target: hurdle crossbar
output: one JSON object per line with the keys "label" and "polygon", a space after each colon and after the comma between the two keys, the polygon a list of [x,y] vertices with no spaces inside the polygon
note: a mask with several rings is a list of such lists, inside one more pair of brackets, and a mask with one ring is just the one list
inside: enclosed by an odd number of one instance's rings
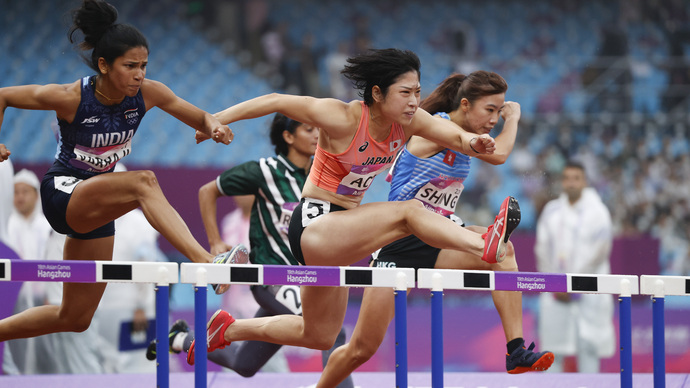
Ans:
{"label": "hurdle crossbar", "polygon": [[405,274],[407,279],[406,284],[408,288],[414,287],[414,269],[406,268],[337,267],[325,266],[297,266],[275,265],[239,264],[219,265],[215,264],[181,263],[181,283],[196,283],[196,273],[199,268],[205,268],[207,275],[206,281],[210,284],[280,285],[313,286],[377,287],[397,287],[397,274],[401,272]]}
{"label": "hurdle crossbar", "polygon": [[[180,267],[180,283],[194,284],[196,293],[205,292],[207,284],[283,285],[351,287],[387,287],[394,288],[398,294],[395,299],[396,312],[403,312],[396,316],[396,386],[407,386],[406,378],[407,374],[406,309],[406,290],[415,286],[414,268],[343,267],[321,266],[302,266],[239,264],[217,265],[219,264],[182,263]],[[206,322],[206,314],[205,299],[195,298],[195,340],[199,343],[206,343],[205,325],[199,322]],[[207,363],[198,361],[207,358],[197,347],[195,357],[195,387],[200,388],[205,387],[205,376],[207,369]],[[203,338],[203,342],[198,341]]]}
{"label": "hurdle crossbar", "polygon": [[173,262],[149,262],[66,260],[22,260],[0,259],[0,281],[29,281],[52,282],[89,283],[117,282],[130,283],[156,283],[156,347],[157,355],[163,355],[157,358],[157,387],[162,388],[169,388],[168,330],[169,304],[169,284],[178,282],[178,264]]}
{"label": "hurdle crossbar", "polygon": [[0,259],[0,281],[26,281],[87,283],[114,282],[137,283],[162,283],[169,284],[178,282],[178,263],[164,262],[129,262],[123,261],[113,262],[109,261],[63,260],[56,261],[44,260],[20,260]]}
{"label": "hurdle crossbar", "polygon": [[650,295],[652,300],[653,329],[653,372],[654,388],[665,388],[665,326],[664,307],[666,295],[690,295],[690,277],[682,276],[666,276],[642,275],[640,278],[640,293],[644,295]]}
{"label": "hurdle crossbar", "polygon": [[[639,284],[637,276],[631,275],[538,273],[532,272],[513,272],[442,269],[418,269],[418,288],[432,289],[432,326],[436,330],[442,330],[442,323],[437,321],[442,319],[440,298],[444,289],[466,290],[555,292],[580,293],[619,294],[620,310],[621,370],[621,387],[632,388],[631,316],[630,307],[630,295],[639,293]],[[442,342],[435,338],[438,334],[432,333],[432,387],[443,387],[443,355]]]}
{"label": "hurdle crossbar", "polygon": [[575,274],[565,273],[511,272],[468,270],[438,269],[419,269],[418,274],[418,288],[433,289],[433,274],[438,272],[441,276],[441,288],[446,289],[494,291],[492,290],[512,291],[556,292],[581,293],[622,294],[621,280],[628,279],[631,294],[639,294],[638,278],[634,275]]}

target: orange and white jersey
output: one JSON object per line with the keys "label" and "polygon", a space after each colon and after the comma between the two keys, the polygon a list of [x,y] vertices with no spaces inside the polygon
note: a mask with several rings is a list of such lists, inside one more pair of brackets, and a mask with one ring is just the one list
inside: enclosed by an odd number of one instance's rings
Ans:
{"label": "orange and white jersey", "polygon": [[389,136],[383,142],[376,142],[368,132],[369,120],[369,107],[362,102],[362,112],[359,125],[356,133],[347,150],[340,154],[333,154],[317,147],[312,168],[309,174],[310,181],[317,186],[328,191],[338,194],[354,196],[362,196],[371,184],[375,176],[391,166],[398,151],[405,142],[405,134],[401,125],[393,123]]}

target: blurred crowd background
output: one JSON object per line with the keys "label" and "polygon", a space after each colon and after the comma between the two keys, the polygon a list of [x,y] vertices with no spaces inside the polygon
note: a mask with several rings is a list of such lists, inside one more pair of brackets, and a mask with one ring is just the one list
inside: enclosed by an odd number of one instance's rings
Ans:
{"label": "blurred crowd background", "polygon": [[[136,25],[150,39],[151,52],[147,77],[163,81],[179,95],[211,113],[241,101],[273,91],[349,100],[357,97],[354,90],[339,73],[347,57],[371,47],[394,47],[414,50],[422,59],[422,89],[425,96],[448,74],[483,69],[499,73],[510,83],[506,99],[520,102],[523,113],[515,151],[504,166],[492,167],[481,164],[467,183],[460,212],[468,222],[488,224],[501,198],[508,194],[518,197],[524,213],[520,231],[532,231],[543,203],[557,195],[558,175],[567,159],[577,159],[586,165],[590,183],[597,189],[612,212],[617,236],[651,235],[661,240],[660,267],[664,274],[690,274],[690,149],[688,138],[690,95],[690,3],[682,0],[489,1],[419,1],[247,0],[187,0],[129,1],[113,0],[122,21]],[[0,86],[34,83],[67,83],[90,73],[66,38],[72,1],[2,0],[0,4]],[[151,111],[143,122],[127,164],[139,167],[221,169],[271,153],[265,131],[265,118],[233,124],[237,141],[229,148],[194,144],[189,129],[161,111]],[[50,128],[54,116],[45,112],[8,110],[2,128],[2,141],[12,147],[14,163],[50,163],[56,142]],[[375,186],[365,201],[386,200],[386,186]],[[144,141],[153,136],[159,141]]]}
{"label": "blurred crowd background", "polygon": [[[147,77],[164,82],[181,97],[212,113],[264,93],[279,92],[352,100],[359,97],[340,73],[347,57],[371,48],[393,47],[415,51],[422,61],[422,96],[429,94],[448,74],[487,70],[498,72],[510,85],[505,99],[520,102],[522,115],[515,149],[505,165],[493,167],[478,161],[466,185],[458,214],[468,223],[488,225],[505,195],[518,197],[524,215],[517,234],[533,235],[540,211],[546,202],[559,194],[561,168],[571,158],[585,165],[590,182],[610,209],[618,242],[642,239],[658,241],[659,249],[636,252],[625,260],[657,260],[660,274],[690,276],[690,145],[688,141],[690,97],[690,2],[682,0],[506,0],[465,1],[359,0],[160,0],[152,1],[110,0],[120,13],[119,21],[133,24],[149,38],[150,50]],[[149,111],[133,141],[133,153],[124,161],[130,169],[154,169],[167,196],[202,243],[206,242],[198,213],[197,189],[224,169],[274,153],[266,135],[269,117],[231,124],[236,140],[228,147],[194,142],[193,131],[160,110]],[[34,83],[69,83],[91,73],[67,39],[71,11],[79,2],[63,0],[0,0],[0,87]],[[54,113],[7,109],[0,133],[0,141],[10,148],[16,171],[26,166],[42,176],[55,155]],[[678,354],[690,355],[690,325],[674,325]],[[381,178],[365,196],[365,202],[387,200],[387,185]],[[645,326],[634,333],[636,349],[651,344],[651,327]],[[162,243],[164,252],[173,260],[176,253]],[[474,304],[483,307],[491,305],[489,297]]]}

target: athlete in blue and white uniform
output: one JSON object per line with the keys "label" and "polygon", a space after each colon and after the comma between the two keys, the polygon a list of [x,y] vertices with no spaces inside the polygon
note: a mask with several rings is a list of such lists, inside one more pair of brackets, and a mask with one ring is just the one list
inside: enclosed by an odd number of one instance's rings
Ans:
{"label": "athlete in blue and white uniform", "polygon": [[[477,155],[476,157],[493,164],[504,164],[514,145],[520,113],[520,106],[514,102],[505,102],[506,81],[497,74],[484,71],[477,71],[467,76],[458,74],[450,75],[419,107],[436,114],[436,120],[451,120],[469,132],[487,135],[502,116],[505,121],[502,132],[496,139],[496,150],[493,155]],[[454,214],[470,168],[472,158],[425,139],[413,136],[401,152],[393,168],[389,201],[418,200],[430,211],[455,219],[457,223],[463,224]],[[390,322],[394,316],[394,295],[391,289],[366,288],[364,294],[360,314],[350,342],[333,353],[318,385],[327,387],[350,373],[374,354],[383,340]],[[518,271],[512,244],[508,245],[505,261],[491,264],[468,255],[464,252],[436,248],[424,242],[414,235],[410,235],[387,245],[374,255],[371,266],[392,267],[470,269]],[[496,307],[501,317],[507,342],[506,368],[509,374],[548,369],[553,361],[553,352],[535,353],[523,346],[521,292],[494,291],[493,296]],[[487,233],[486,227],[471,226],[466,229],[479,233]],[[514,206],[508,199],[503,203],[509,207]]]}
{"label": "athlete in blue and white uniform", "polygon": [[[146,39],[134,26],[116,23],[117,10],[103,0],[85,0],[73,14],[73,25],[70,32],[71,42],[76,30],[84,32],[84,40],[78,47],[91,52],[84,57],[96,74],[69,84],[28,85],[0,88],[0,126],[7,107],[56,111],[59,125],[59,143],[55,162],[43,179],[41,190],[43,210],[51,226],[58,232],[68,236],[64,246],[64,258],[71,260],[112,260],[114,237],[114,220],[132,210],[141,207],[147,219],[175,248],[192,261],[206,263],[215,259],[193,237],[182,219],[167,201],[151,171],[111,172],[117,162],[131,152],[131,139],[146,111],[157,106],[217,142],[229,144],[233,133],[211,115],[178,97],[162,83],[145,79],[149,51]],[[64,283],[62,305],[46,305],[29,309],[0,321],[0,341],[66,331],[83,331],[88,328],[106,286],[102,283]],[[8,159],[11,153],[4,144],[0,144],[0,162]],[[220,261],[234,260],[238,251],[219,257]]]}

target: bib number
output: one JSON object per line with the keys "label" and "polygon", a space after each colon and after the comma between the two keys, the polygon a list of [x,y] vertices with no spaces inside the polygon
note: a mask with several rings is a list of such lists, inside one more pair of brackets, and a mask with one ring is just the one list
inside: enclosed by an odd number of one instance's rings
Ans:
{"label": "bib number", "polygon": [[306,199],[302,206],[302,227],[306,227],[310,224],[315,221],[320,217],[330,212],[330,202],[323,201],[315,199]]}
{"label": "bib number", "polygon": [[297,315],[302,315],[302,306],[300,294],[300,290],[298,286],[290,285],[283,285],[276,291],[275,298],[277,301],[287,308],[293,313]]}
{"label": "bib number", "polygon": [[54,179],[55,189],[59,190],[68,194],[72,194],[73,191],[77,184],[83,180],[74,177],[68,176],[55,176]]}

